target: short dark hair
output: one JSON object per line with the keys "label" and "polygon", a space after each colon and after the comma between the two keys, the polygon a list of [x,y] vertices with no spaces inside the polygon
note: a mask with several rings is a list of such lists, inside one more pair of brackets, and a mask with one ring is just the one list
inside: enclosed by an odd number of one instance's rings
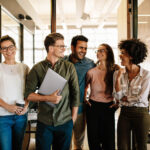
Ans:
{"label": "short dark hair", "polygon": [[8,35],[4,35],[6,36],[2,36],[0,39],[0,49],[1,47],[1,43],[5,41],[11,41],[15,47],[16,45],[16,44],[13,38]]}
{"label": "short dark hair", "polygon": [[132,58],[131,62],[134,64],[136,64],[136,65],[144,61],[144,60],[147,56],[147,52],[148,52],[146,44],[143,42],[139,40],[141,39],[130,39],[128,40],[123,40],[119,43],[118,47],[120,48],[118,49],[124,49]]}
{"label": "short dark hair", "polygon": [[75,36],[72,38],[71,45],[75,47],[76,47],[77,43],[77,41],[83,41],[88,42],[88,38],[84,37],[86,36],[80,35],[76,35],[78,36]]}
{"label": "short dark hair", "polygon": [[53,46],[56,42],[58,40],[64,40],[64,36],[62,34],[58,33],[52,33],[48,35],[47,35],[44,41],[45,48],[48,53],[49,49],[49,46]]}

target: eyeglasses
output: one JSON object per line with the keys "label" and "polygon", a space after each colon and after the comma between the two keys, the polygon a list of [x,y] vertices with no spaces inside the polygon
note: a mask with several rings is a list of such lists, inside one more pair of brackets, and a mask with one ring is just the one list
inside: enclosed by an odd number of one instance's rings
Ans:
{"label": "eyeglasses", "polygon": [[0,50],[3,52],[5,52],[9,50],[11,51],[15,50],[15,46],[13,45],[9,45],[11,46],[0,48]]}
{"label": "eyeglasses", "polygon": [[67,48],[67,46],[65,45],[54,45],[54,46],[59,48],[62,49]]}
{"label": "eyeglasses", "polygon": [[105,49],[100,49],[95,51],[97,52],[95,53],[104,53],[105,51]]}

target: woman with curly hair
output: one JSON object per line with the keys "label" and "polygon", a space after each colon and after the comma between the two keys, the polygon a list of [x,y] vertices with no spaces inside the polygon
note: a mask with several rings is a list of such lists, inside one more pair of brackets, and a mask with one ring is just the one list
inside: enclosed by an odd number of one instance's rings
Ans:
{"label": "woman with curly hair", "polygon": [[150,90],[150,72],[142,68],[139,64],[143,62],[147,55],[147,48],[145,44],[138,39],[131,39],[129,40],[124,40],[119,43],[119,47],[121,54],[120,53],[121,65],[126,67],[124,68],[120,68],[118,72],[117,70],[114,74],[114,97],[119,101],[121,108],[121,110],[118,122],[118,150],[129,150],[130,148],[130,134],[132,130],[134,134],[136,142],[136,146],[138,150],[147,150],[147,141],[148,133],[150,125],[150,118],[148,112],[148,97]]}
{"label": "woman with curly hair", "polygon": [[[107,150],[114,150],[115,148],[115,122],[114,115],[115,109],[111,107],[113,104],[113,98],[112,94],[113,90],[113,84],[114,62],[114,56],[112,48],[107,44],[102,44],[98,47],[97,54],[98,63],[96,67],[92,69],[87,72],[86,80],[85,99],[86,103],[88,104],[86,108],[87,127],[87,131],[89,148],[91,150],[102,150],[100,149]],[[86,95],[88,86],[90,86],[91,92],[90,91],[89,101],[86,100]]]}

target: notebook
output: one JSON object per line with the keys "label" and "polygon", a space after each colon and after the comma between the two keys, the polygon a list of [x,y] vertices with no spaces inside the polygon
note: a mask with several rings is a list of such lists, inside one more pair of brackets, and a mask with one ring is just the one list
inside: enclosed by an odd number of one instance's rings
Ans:
{"label": "notebook", "polygon": [[[67,80],[57,73],[51,69],[49,68],[47,71],[47,72],[41,85],[38,91],[39,94],[44,95],[49,95],[56,91],[56,90],[60,90],[59,91],[58,95],[60,95],[64,87],[67,82]],[[55,107],[55,104],[54,104],[50,102],[45,102],[48,104],[53,107]]]}

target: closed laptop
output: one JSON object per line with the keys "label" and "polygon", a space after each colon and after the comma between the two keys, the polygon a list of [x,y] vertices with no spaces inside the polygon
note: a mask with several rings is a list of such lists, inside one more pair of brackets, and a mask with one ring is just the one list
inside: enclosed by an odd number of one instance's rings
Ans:
{"label": "closed laptop", "polygon": [[[56,91],[57,90],[59,90],[59,95],[60,95],[64,87],[67,82],[67,80],[57,73],[51,69],[49,68],[47,71],[47,72],[41,85],[38,91],[39,94],[44,95],[49,95]],[[53,107],[55,107],[55,104],[54,104],[50,102],[45,102],[48,104]]]}

